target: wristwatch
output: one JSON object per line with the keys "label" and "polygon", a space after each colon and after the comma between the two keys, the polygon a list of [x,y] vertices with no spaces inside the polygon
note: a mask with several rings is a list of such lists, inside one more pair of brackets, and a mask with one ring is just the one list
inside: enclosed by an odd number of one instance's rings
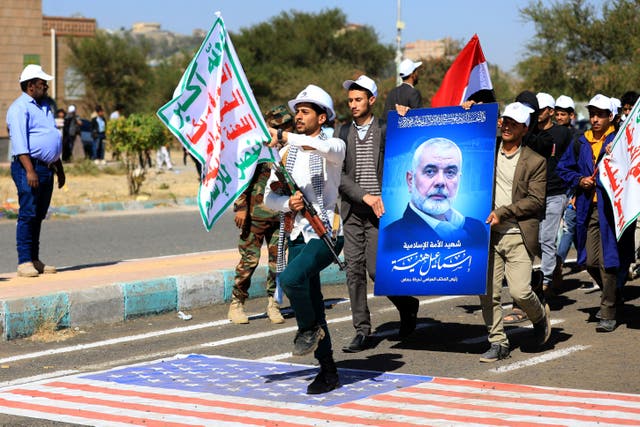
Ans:
{"label": "wristwatch", "polygon": [[277,140],[278,144],[283,145],[284,141],[283,140],[283,129],[279,128],[278,130],[277,128]]}

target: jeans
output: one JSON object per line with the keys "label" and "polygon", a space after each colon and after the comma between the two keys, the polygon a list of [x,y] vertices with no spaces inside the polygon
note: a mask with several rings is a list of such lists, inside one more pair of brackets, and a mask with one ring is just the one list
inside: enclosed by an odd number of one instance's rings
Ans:
{"label": "jeans", "polygon": [[20,161],[16,159],[11,164],[11,173],[18,192],[19,207],[16,231],[16,237],[18,257],[18,264],[39,260],[39,245],[41,225],[46,216],[52,196],[54,179],[52,170],[43,164],[34,162],[34,168],[38,176],[39,184],[38,188],[33,188],[28,185],[26,172]]}
{"label": "jeans", "polygon": [[575,208],[570,205],[568,205],[564,212],[562,234],[558,246],[557,254],[562,260],[564,263],[565,261],[569,250],[575,239],[576,222],[576,213]]}
{"label": "jeans", "polygon": [[567,196],[563,193],[558,195],[548,196],[546,200],[545,218],[540,224],[539,233],[539,237],[541,248],[541,269],[544,276],[544,283],[547,284],[551,283],[553,274],[556,264],[556,242],[560,223],[566,203]]}
{"label": "jeans", "polygon": [[[323,296],[321,291],[320,272],[333,262],[333,257],[323,241],[317,238],[312,238],[306,244],[301,236],[297,239],[289,242],[289,251],[287,268],[279,274],[280,285],[287,296],[294,311],[299,331],[303,332],[318,326],[324,328],[325,336],[319,343],[314,355],[319,360],[332,354],[331,342],[325,316],[325,310]],[[336,254],[341,252],[344,242],[343,236],[339,236],[335,245]]]}
{"label": "jeans", "polygon": [[94,140],[94,150],[95,159],[102,160],[104,159],[104,141],[106,137],[105,133],[98,133],[97,137]]}

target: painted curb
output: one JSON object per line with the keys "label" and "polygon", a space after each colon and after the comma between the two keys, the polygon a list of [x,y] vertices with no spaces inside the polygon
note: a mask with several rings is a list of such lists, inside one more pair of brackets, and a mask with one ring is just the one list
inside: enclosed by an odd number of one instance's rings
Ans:
{"label": "painted curb", "polygon": [[[0,331],[4,341],[31,336],[44,321],[55,322],[58,328],[77,327],[114,323],[138,317],[172,311],[200,308],[216,304],[223,304],[230,301],[234,283],[235,269],[221,269],[205,273],[182,275],[123,283],[117,283],[70,292],[62,292],[44,296],[5,300],[0,300]],[[259,266],[254,274],[248,298],[265,297],[268,266]],[[321,281],[323,285],[334,285],[346,283],[346,274],[333,264],[321,272]]]}
{"label": "painted curb", "polygon": [[73,215],[92,212],[107,212],[129,210],[141,210],[150,209],[158,207],[174,206],[197,206],[197,198],[190,197],[179,200],[160,200],[138,201],[94,203],[82,205],[71,205],[56,207],[50,207],[47,215]]}

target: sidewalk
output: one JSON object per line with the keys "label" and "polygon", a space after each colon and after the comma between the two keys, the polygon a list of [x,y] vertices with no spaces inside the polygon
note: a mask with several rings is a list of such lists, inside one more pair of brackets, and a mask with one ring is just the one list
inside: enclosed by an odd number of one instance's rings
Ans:
{"label": "sidewalk", "polygon": [[[185,310],[228,302],[231,297],[235,267],[239,256],[237,250],[226,250],[165,257],[122,261],[109,264],[71,267],[60,269],[57,274],[41,275],[35,278],[18,278],[15,273],[0,274],[0,330],[4,340],[30,336],[43,321],[54,321],[61,327],[71,327],[105,323],[113,323],[140,316],[170,311]],[[265,286],[267,269],[266,263],[267,255],[264,249],[261,264],[255,272],[250,291],[250,297],[266,296]],[[323,284],[345,283],[345,275],[333,264],[321,274]]]}

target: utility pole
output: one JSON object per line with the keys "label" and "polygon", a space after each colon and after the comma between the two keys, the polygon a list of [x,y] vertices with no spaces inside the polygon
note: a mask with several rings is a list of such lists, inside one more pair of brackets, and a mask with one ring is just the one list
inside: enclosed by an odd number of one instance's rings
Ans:
{"label": "utility pole", "polygon": [[401,0],[397,0],[397,16],[396,27],[397,31],[396,42],[396,54],[395,58],[396,72],[396,83],[397,85],[401,84],[401,79],[399,75],[399,67],[402,60],[401,41],[401,33],[403,28],[405,24],[401,19]]}

